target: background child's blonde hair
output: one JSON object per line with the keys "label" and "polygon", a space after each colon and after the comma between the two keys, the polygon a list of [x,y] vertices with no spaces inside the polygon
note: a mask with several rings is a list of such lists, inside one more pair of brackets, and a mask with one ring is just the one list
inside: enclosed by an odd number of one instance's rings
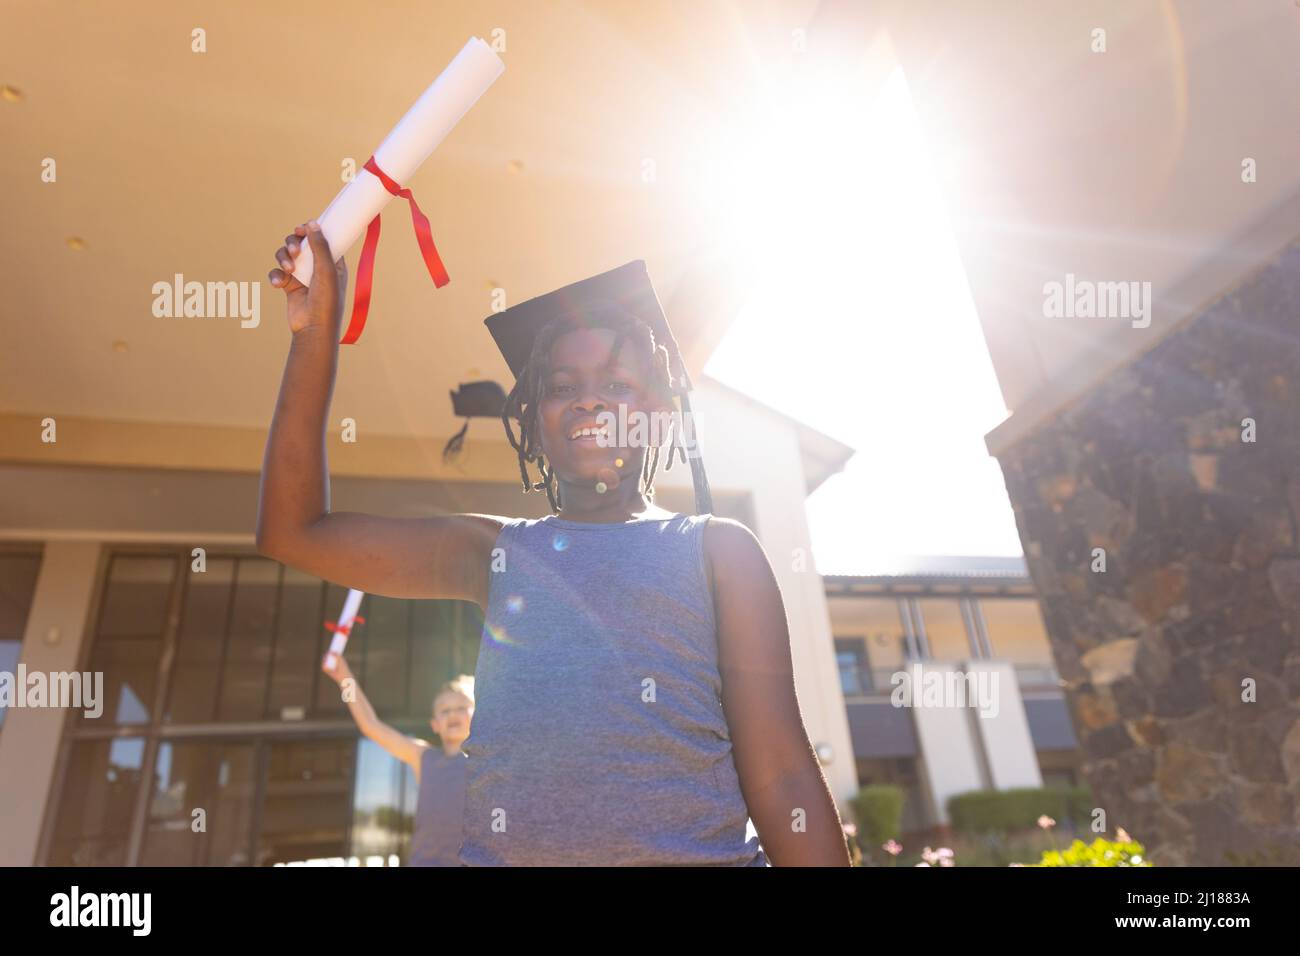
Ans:
{"label": "background child's blonde hair", "polygon": [[460,693],[474,703],[474,676],[462,674],[453,679],[446,682],[439,687],[434,696],[433,700],[434,706],[443,695],[449,693]]}

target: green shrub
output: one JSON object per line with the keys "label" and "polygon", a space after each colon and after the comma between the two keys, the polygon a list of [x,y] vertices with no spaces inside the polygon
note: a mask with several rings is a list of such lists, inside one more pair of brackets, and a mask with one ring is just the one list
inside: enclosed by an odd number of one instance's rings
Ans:
{"label": "green shrub", "polygon": [[1142,844],[1131,840],[1127,843],[1113,842],[1097,836],[1090,845],[1077,839],[1064,851],[1053,850],[1045,851],[1038,866],[1067,867],[1148,867],[1152,865],[1145,860],[1145,852]]}
{"label": "green shrub", "polygon": [[889,785],[871,785],[860,789],[853,802],[857,819],[859,845],[870,852],[877,849],[888,840],[898,838],[901,834],[901,827],[904,793],[900,787]]}
{"label": "green shrub", "polygon": [[973,791],[951,797],[948,803],[948,813],[955,831],[963,833],[1008,833],[1036,826],[1040,816],[1045,815],[1060,823],[1070,819],[1080,826],[1087,826],[1090,821],[1090,798],[1088,788],[1022,788],[999,791]]}

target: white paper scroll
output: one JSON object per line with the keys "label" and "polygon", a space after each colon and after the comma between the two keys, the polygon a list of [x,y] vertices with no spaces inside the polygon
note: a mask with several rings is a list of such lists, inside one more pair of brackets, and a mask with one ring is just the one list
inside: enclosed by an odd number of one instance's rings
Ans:
{"label": "white paper scroll", "polygon": [[[424,92],[373,153],[375,160],[381,170],[402,188],[407,188],[413,175],[463,116],[504,71],[504,63],[483,40],[473,36],[449,65]],[[345,185],[317,220],[335,258],[342,257],[364,233],[369,223],[393,197],[376,176],[358,167],[355,179]],[[309,285],[313,270],[313,255],[308,242],[302,241],[292,275],[305,285]]]}
{"label": "white paper scroll", "polygon": [[356,589],[350,589],[345,600],[344,607],[336,624],[332,641],[325,657],[325,666],[332,671],[336,668],[338,660],[344,652],[350,632],[358,613],[364,592]]}

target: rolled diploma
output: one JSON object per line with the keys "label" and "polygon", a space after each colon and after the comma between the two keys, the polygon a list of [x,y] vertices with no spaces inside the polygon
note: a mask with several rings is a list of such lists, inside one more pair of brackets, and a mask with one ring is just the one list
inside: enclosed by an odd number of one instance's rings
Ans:
{"label": "rolled diploma", "polygon": [[357,615],[364,592],[356,589],[350,589],[347,595],[343,609],[337,622],[335,631],[325,659],[326,665],[331,672],[336,668],[338,659],[344,652],[351,629]]}
{"label": "rolled diploma", "polygon": [[[413,175],[463,116],[504,71],[504,63],[482,39],[473,36],[449,65],[423,93],[373,153],[377,165],[402,188],[407,188]],[[333,255],[340,258],[363,235],[369,223],[393,197],[376,176],[359,168],[354,179],[345,185],[318,219]],[[308,243],[302,242],[292,275],[305,285],[309,285],[313,270],[313,253]]]}

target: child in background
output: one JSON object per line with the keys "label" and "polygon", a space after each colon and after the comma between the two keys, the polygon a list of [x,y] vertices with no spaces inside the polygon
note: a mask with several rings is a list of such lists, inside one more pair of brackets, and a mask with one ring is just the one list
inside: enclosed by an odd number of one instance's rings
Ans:
{"label": "child in background", "polygon": [[415,823],[408,856],[408,866],[457,867],[463,824],[466,758],[461,748],[469,734],[474,709],[473,678],[463,675],[441,686],[434,697],[430,726],[440,742],[440,747],[407,735],[380,720],[343,657],[332,670],[323,661],[321,669],[343,688],[343,698],[362,733],[412,768],[418,789]]}

